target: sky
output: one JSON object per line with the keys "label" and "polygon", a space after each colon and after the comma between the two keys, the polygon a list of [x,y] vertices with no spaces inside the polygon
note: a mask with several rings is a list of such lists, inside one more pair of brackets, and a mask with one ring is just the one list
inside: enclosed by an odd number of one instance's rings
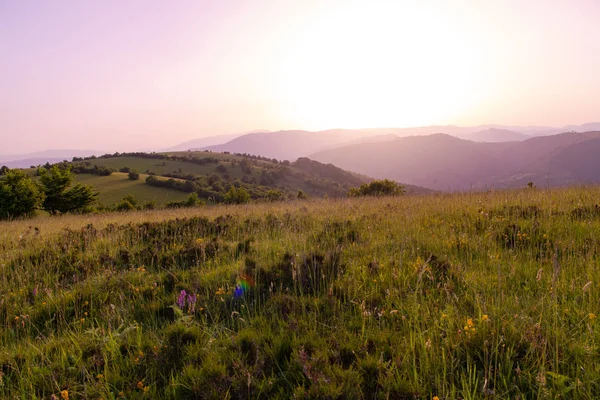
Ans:
{"label": "sky", "polygon": [[492,0],[363,0],[224,0],[220,1],[192,0],[165,1],[145,0],[0,0],[0,154],[15,154],[59,148],[125,151],[167,148],[193,138],[257,130],[400,127],[453,124],[468,126],[486,124],[562,126],[600,121],[600,0]]}

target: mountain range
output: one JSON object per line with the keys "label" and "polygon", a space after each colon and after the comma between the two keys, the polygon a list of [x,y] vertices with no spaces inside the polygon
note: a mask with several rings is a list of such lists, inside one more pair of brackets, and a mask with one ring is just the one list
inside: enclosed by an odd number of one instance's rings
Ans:
{"label": "mountain range", "polygon": [[529,181],[539,186],[560,186],[574,184],[600,183],[600,131],[582,133],[570,132],[549,136],[535,137],[520,141],[490,143],[469,141],[444,134],[405,137],[382,143],[365,143],[358,145],[350,145],[314,153],[308,157],[317,161],[334,164],[340,168],[378,178],[389,178],[401,182],[438,190],[463,190],[491,188],[525,187]]}
{"label": "mountain range", "polygon": [[570,125],[562,128],[538,126],[520,126],[484,125],[469,127],[461,127],[452,125],[405,128],[338,129],[319,131],[290,130],[273,132],[252,132],[218,144],[189,148],[193,150],[205,150],[217,152],[245,153],[283,160],[294,160],[314,153],[347,145],[372,142],[384,142],[398,137],[419,136],[441,133],[477,142],[497,142],[522,141],[532,137],[548,136],[571,131],[579,132],[600,130],[600,123],[591,123],[582,125]]}
{"label": "mountain range", "polygon": [[[388,178],[404,183],[436,190],[463,190],[487,188],[521,187],[531,182],[539,186],[553,186],[573,184],[600,183],[600,122],[562,127],[481,125],[473,127],[433,126],[406,128],[340,129],[314,132],[301,130],[276,131],[259,131],[202,138],[182,143],[167,150],[194,150],[248,154],[283,160],[295,160],[301,157],[308,157],[320,162],[329,163],[344,169],[376,178]],[[0,164],[13,168],[20,168],[100,153],[92,150],[49,150],[18,156],[0,155]]]}

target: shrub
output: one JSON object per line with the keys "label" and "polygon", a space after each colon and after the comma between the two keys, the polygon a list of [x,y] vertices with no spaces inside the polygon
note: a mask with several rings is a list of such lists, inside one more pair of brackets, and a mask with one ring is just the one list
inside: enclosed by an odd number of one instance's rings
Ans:
{"label": "shrub", "polygon": [[359,187],[350,189],[348,193],[349,197],[376,196],[390,196],[399,195],[404,193],[404,187],[391,180],[386,179],[382,180],[374,180],[367,184],[363,184]]}
{"label": "shrub", "polygon": [[134,170],[131,170],[128,174],[128,178],[131,180],[139,180],[140,176],[138,172]]}
{"label": "shrub", "polygon": [[226,194],[224,198],[225,202],[235,204],[241,204],[248,203],[250,199],[249,193],[242,187],[237,188],[233,185],[230,190]]}

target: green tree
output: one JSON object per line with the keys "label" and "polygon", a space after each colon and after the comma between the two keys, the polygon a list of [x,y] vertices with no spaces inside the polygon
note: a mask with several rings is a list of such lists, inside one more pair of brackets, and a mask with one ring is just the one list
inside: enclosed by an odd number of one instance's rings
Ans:
{"label": "green tree", "polygon": [[22,171],[17,169],[10,169],[4,172],[4,176],[0,181],[0,219],[14,218],[34,215],[36,210],[40,208],[44,199],[44,194],[33,181],[33,180]]}
{"label": "green tree", "polygon": [[3,165],[0,169],[0,175],[4,175],[10,170],[7,166]]}
{"label": "green tree", "polygon": [[97,201],[98,193],[93,190],[91,186],[74,183],[75,175],[71,172],[70,168],[65,169],[61,169],[54,165],[50,169],[42,168],[37,169],[40,177],[40,187],[45,195],[45,199],[43,203],[43,209],[52,214],[80,211],[93,204]]}
{"label": "green tree", "polygon": [[130,170],[128,174],[128,178],[131,180],[139,180],[140,176],[138,172],[134,170]]}
{"label": "green tree", "polygon": [[233,185],[223,198],[226,203],[241,204],[248,203],[250,199],[249,193],[242,187],[237,188]]}
{"label": "green tree", "polygon": [[404,193],[404,187],[393,181],[386,179],[382,180],[374,180],[367,184],[363,184],[359,187],[350,189],[348,193],[349,197],[374,196],[388,196],[399,195]]}

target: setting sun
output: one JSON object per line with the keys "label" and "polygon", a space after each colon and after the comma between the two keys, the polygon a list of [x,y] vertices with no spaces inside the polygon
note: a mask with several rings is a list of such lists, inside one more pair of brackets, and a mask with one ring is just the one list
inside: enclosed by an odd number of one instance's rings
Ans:
{"label": "setting sun", "polygon": [[275,96],[281,100],[282,110],[293,125],[303,123],[314,129],[341,127],[356,128],[383,126],[406,126],[441,123],[465,114],[481,98],[483,73],[486,68],[486,53],[481,51],[476,37],[470,36],[462,28],[459,19],[446,24],[420,3],[390,2],[374,6],[356,2],[344,9],[328,8],[301,33],[291,39],[285,51],[274,60]]}

